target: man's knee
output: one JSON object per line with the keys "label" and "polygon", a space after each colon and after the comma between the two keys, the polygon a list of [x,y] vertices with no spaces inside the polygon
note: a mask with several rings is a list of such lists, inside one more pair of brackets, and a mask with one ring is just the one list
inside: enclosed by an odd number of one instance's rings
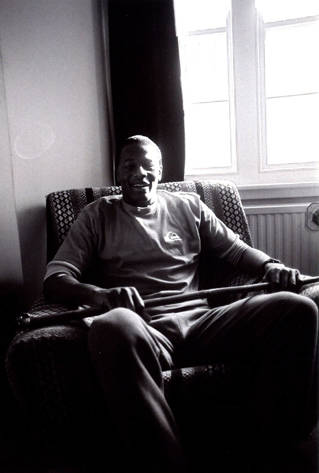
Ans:
{"label": "man's knee", "polygon": [[90,328],[88,338],[89,346],[106,345],[110,348],[111,346],[115,346],[119,348],[125,346],[134,346],[138,338],[140,338],[143,332],[143,322],[140,316],[131,310],[126,308],[119,307],[111,310],[105,314],[95,319]]}
{"label": "man's knee", "polygon": [[273,304],[280,306],[283,308],[292,309],[298,311],[302,310],[308,313],[316,315],[318,310],[316,304],[308,297],[291,292],[287,291],[281,291],[271,294],[270,297]]}
{"label": "man's knee", "polygon": [[298,326],[306,328],[307,326],[312,333],[317,333],[318,329],[318,306],[308,297],[290,292],[286,291],[282,291],[272,295],[272,299],[273,309],[279,311],[280,315],[289,319],[291,323],[296,322]]}

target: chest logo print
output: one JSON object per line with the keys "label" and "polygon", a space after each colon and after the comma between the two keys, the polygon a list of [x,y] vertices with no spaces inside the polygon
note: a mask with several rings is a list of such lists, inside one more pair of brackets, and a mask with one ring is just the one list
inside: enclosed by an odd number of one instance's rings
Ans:
{"label": "chest logo print", "polygon": [[170,231],[164,236],[165,243],[166,242],[168,243],[176,241],[181,241],[181,239],[177,233]]}

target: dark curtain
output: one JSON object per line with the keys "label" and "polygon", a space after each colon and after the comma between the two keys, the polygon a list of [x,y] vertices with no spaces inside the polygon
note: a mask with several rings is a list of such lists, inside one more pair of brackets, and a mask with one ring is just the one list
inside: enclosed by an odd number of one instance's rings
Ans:
{"label": "dark curtain", "polygon": [[122,141],[127,137],[134,134],[140,134],[148,136],[158,144],[162,151],[164,172],[163,181],[183,180],[184,176],[185,147],[184,132],[184,120],[180,79],[180,66],[174,16],[173,0],[109,0],[107,13],[109,34],[109,49],[111,88],[115,142],[115,150],[119,150]]}

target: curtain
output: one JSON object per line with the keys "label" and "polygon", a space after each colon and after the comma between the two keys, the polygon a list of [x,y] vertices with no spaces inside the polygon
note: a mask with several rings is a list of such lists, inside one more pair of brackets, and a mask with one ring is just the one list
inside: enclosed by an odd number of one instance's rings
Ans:
{"label": "curtain", "polygon": [[180,77],[180,65],[174,15],[173,0],[109,0],[107,4],[108,8],[106,15],[108,23],[108,44],[115,146],[115,162],[122,141],[127,137],[134,134],[146,135],[155,141],[161,149],[163,157],[163,181],[178,181],[184,179],[185,145],[183,104]]}

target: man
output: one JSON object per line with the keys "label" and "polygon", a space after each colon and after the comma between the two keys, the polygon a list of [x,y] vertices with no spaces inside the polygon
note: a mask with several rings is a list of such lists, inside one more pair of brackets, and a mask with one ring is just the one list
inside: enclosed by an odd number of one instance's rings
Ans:
{"label": "man", "polygon": [[[162,370],[223,360],[250,360],[254,368],[255,404],[251,408],[259,438],[279,442],[290,435],[292,440],[308,431],[314,420],[310,415],[310,401],[314,391],[313,375],[316,361],[318,311],[316,306],[310,299],[285,291],[251,297],[226,305],[211,308],[202,300],[154,308],[145,313],[143,299],[193,291],[198,288],[198,261],[202,248],[213,250],[219,257],[257,276],[262,276],[284,289],[295,286],[299,272],[273,260],[263,252],[249,247],[221,222],[196,194],[158,191],[157,186],[162,174],[161,152],[155,143],[145,137],[138,135],[127,139],[121,151],[118,174],[123,196],[104,197],[87,206],[81,213],[52,262],[48,264],[44,287],[47,296],[58,302],[101,307],[105,314],[89,320],[88,347],[110,414],[117,429],[124,455],[129,456],[133,471],[152,473],[187,472],[187,462],[174,416],[163,394]],[[83,283],[83,275],[93,260],[97,284]]]}

